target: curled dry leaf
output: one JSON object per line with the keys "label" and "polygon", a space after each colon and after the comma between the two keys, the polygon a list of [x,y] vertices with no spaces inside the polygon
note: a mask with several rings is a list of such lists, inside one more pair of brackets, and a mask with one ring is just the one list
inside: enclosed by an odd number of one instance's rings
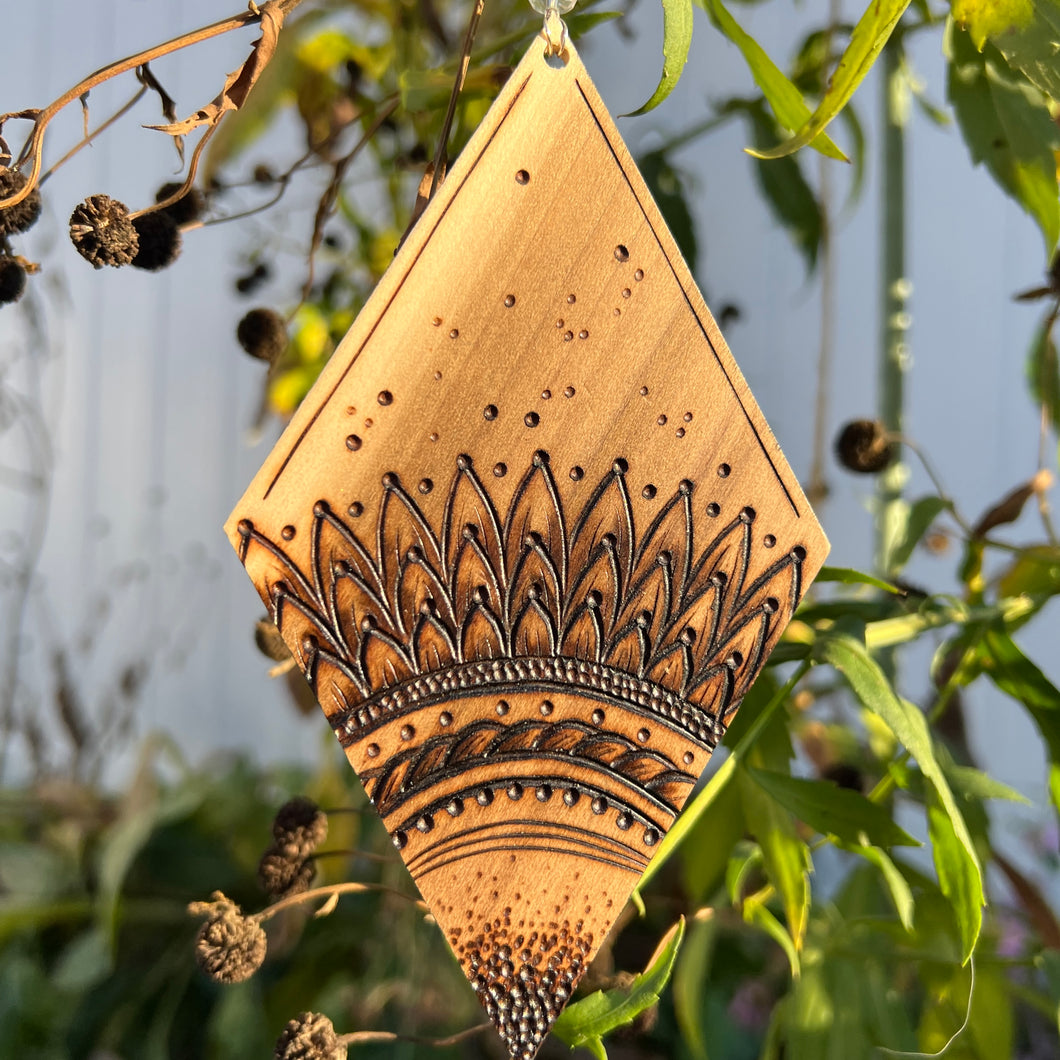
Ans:
{"label": "curled dry leaf", "polygon": [[1032,496],[1046,492],[1053,485],[1053,474],[1046,469],[1042,469],[1029,480],[1009,493],[983,515],[972,530],[972,538],[982,538],[991,530],[998,526],[1015,522],[1019,518],[1025,504]]}
{"label": "curled dry leaf", "polygon": [[338,904],[339,898],[338,892],[333,892],[318,910],[314,914],[314,918],[322,918],[328,916],[334,911]]}
{"label": "curled dry leaf", "polygon": [[285,16],[279,0],[269,0],[259,8],[262,36],[252,45],[250,55],[241,67],[227,76],[223,90],[213,101],[182,121],[149,127],[176,137],[182,137],[202,126],[216,126],[226,113],[240,109],[244,104],[252,88],[275,53],[279,35]]}

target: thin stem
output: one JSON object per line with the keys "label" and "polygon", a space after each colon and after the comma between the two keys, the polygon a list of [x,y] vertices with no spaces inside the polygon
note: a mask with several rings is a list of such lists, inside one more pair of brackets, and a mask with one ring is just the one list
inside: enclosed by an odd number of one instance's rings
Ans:
{"label": "thin stem", "polygon": [[260,922],[264,922],[282,910],[321,898],[328,899],[345,894],[366,893],[386,893],[410,902],[423,910],[428,909],[425,903],[405,893],[381,884],[354,882],[346,882],[312,889],[286,897],[270,905],[254,916]]}
{"label": "thin stem", "polygon": [[469,65],[473,43],[484,8],[485,0],[476,0],[464,40],[459,69],[455,79],[434,159],[434,166],[428,200],[432,199],[442,178],[442,170],[447,164],[447,156],[448,144],[459,96],[465,81]]}
{"label": "thin stem", "polygon": [[404,1035],[381,1031],[370,1031],[352,1032],[338,1037],[338,1042],[343,1045],[365,1044],[387,1042],[400,1042],[432,1046],[441,1048],[457,1044],[467,1039],[493,1029],[493,1025],[485,1022],[444,1038],[434,1038]]}
{"label": "thin stem", "polygon": [[[905,228],[906,210],[905,128],[908,114],[908,85],[902,62],[902,36],[898,32],[883,50],[883,108],[882,251],[880,298],[881,326],[879,370],[879,417],[889,433],[900,437],[903,432],[904,382],[910,361],[908,334],[911,323],[907,305],[913,288],[906,274]],[[900,446],[894,460],[878,479],[876,529],[876,573],[883,577],[890,575],[884,550],[892,527],[899,517],[908,470],[902,460]]]}
{"label": "thin stem", "polygon": [[106,65],[83,79],[42,110],[11,113],[0,115],[0,127],[7,118],[32,118],[34,126],[19,155],[17,164],[21,165],[32,156],[32,166],[27,180],[21,189],[0,202],[0,210],[9,209],[25,199],[37,185],[42,166],[42,147],[45,133],[50,122],[67,106],[107,81],[171,53],[261,21],[263,11],[270,7],[285,17],[305,0],[270,0],[257,11],[248,10],[195,30]]}

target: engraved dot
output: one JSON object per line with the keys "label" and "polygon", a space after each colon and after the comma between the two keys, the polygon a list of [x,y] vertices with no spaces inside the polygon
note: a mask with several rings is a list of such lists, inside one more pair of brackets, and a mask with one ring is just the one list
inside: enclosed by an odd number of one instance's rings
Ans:
{"label": "engraved dot", "polygon": [[353,406],[348,406],[345,411],[347,415],[352,415],[356,414],[356,408]]}
{"label": "engraved dot", "polygon": [[616,820],[617,827],[622,830],[627,830],[633,825],[633,817],[627,813],[620,813]]}
{"label": "engraved dot", "polygon": [[692,421],[693,417],[693,413],[689,411],[684,414],[683,418],[686,423]]}
{"label": "engraved dot", "polygon": [[574,788],[570,788],[564,791],[563,800],[567,806],[572,807],[580,800],[580,792]]}
{"label": "engraved dot", "polygon": [[617,261],[626,262],[629,260],[629,252],[626,246],[621,244],[615,247],[614,254]]}
{"label": "engraved dot", "polygon": [[402,831],[398,831],[393,835],[392,840],[393,844],[399,851],[404,849],[407,844],[407,837],[406,833]]}
{"label": "engraved dot", "polygon": [[522,798],[524,791],[522,785],[517,782],[512,782],[505,791],[511,801],[517,801]]}
{"label": "engraved dot", "polygon": [[439,434],[436,432],[432,432],[429,436],[429,440],[434,443],[438,442],[439,438]]}
{"label": "engraved dot", "polygon": [[683,438],[686,432],[684,428],[678,428],[675,433],[675,436],[679,439]]}
{"label": "engraved dot", "polygon": [[528,428],[535,428],[540,423],[540,417],[536,412],[530,411],[524,417],[524,422]]}
{"label": "engraved dot", "polygon": [[766,534],[763,539],[763,544],[765,548],[773,548],[776,544],[776,537],[772,534]]}
{"label": "engraved dot", "polygon": [[591,807],[594,814],[601,815],[607,812],[608,806],[607,799],[601,796],[596,796],[591,803]]}
{"label": "engraved dot", "polygon": [[641,728],[637,734],[638,741],[645,745],[650,739],[650,731],[645,728]]}
{"label": "engraved dot", "polygon": [[496,419],[498,415],[498,409],[496,405],[490,404],[485,407],[483,411],[483,415],[486,420],[491,421]]}
{"label": "engraved dot", "polygon": [[517,170],[515,177],[516,181],[521,185],[527,185],[530,180],[530,175],[528,171],[524,169]]}
{"label": "engraved dot", "polygon": [[654,828],[649,828],[645,830],[643,837],[643,842],[648,846],[653,846],[658,842],[659,834]]}
{"label": "engraved dot", "polygon": [[683,756],[683,760],[684,764],[689,765],[693,764],[694,760],[694,754],[691,752],[685,752]]}
{"label": "engraved dot", "polygon": [[434,377],[435,381],[441,381],[443,377],[442,371],[434,371]]}
{"label": "engraved dot", "polygon": [[488,806],[492,804],[494,800],[492,789],[484,788],[477,793],[476,798],[477,803],[482,806]]}
{"label": "engraved dot", "polygon": [[573,332],[569,330],[564,332],[563,339],[566,342],[572,341],[574,336]]}
{"label": "engraved dot", "polygon": [[641,281],[644,277],[644,273],[643,269],[638,268],[634,274],[634,279],[637,281]]}
{"label": "engraved dot", "polygon": [[363,514],[364,508],[363,504],[360,502],[354,502],[347,508],[347,513],[354,518],[358,518]]}
{"label": "engraved dot", "polygon": [[613,316],[618,317],[622,314],[620,308],[616,307],[613,310]]}
{"label": "engraved dot", "polygon": [[555,325],[557,329],[562,329],[565,323],[562,318],[557,320]]}
{"label": "engraved dot", "polygon": [[665,426],[668,418],[665,414],[661,414],[656,421],[659,426]]}
{"label": "engraved dot", "polygon": [[622,297],[627,299],[631,297],[631,289],[627,287],[622,290]]}
{"label": "engraved dot", "polygon": [[394,399],[392,393],[387,390],[382,390],[377,396],[377,401],[380,406],[388,406],[392,404]]}
{"label": "engraved dot", "polygon": [[366,418],[364,422],[365,428],[370,428],[374,425],[374,420],[370,418]]}
{"label": "engraved dot", "polygon": [[604,711],[600,709],[597,709],[592,712],[591,719],[596,726],[602,725],[605,720],[606,716]]}
{"label": "engraved dot", "polygon": [[510,294],[505,297],[504,302],[505,307],[509,308],[513,307],[516,303],[516,298],[514,294]]}
{"label": "engraved dot", "polygon": [[400,737],[402,740],[407,742],[413,738],[415,734],[415,730],[413,726],[406,724],[400,729]]}
{"label": "engraved dot", "polygon": [[544,700],[541,704],[539,709],[542,716],[550,716],[554,711],[554,704],[548,700]]}
{"label": "engraved dot", "polygon": [[455,328],[449,332],[449,338],[456,340],[459,336],[459,330]]}
{"label": "engraved dot", "polygon": [[642,386],[639,391],[641,396],[645,397],[649,395],[649,388],[646,386]]}
{"label": "engraved dot", "polygon": [[380,753],[379,744],[373,743],[368,745],[366,750],[368,757],[373,758],[377,757]]}
{"label": "engraved dot", "polygon": [[496,706],[496,712],[498,716],[504,716],[508,714],[510,710],[510,706],[507,701],[501,700]]}
{"label": "engraved dot", "polygon": [[453,798],[447,803],[446,810],[450,816],[455,817],[460,816],[464,811],[464,801],[458,798]]}
{"label": "engraved dot", "polygon": [[429,814],[422,814],[417,820],[415,826],[420,833],[429,833],[434,827],[434,822],[433,817]]}
{"label": "engraved dot", "polygon": [[647,500],[653,500],[657,494],[657,488],[652,484],[647,484],[642,490],[642,497]]}
{"label": "engraved dot", "polygon": [[746,507],[741,510],[739,517],[742,522],[749,524],[753,522],[756,517],[756,510],[750,507]]}
{"label": "engraved dot", "polygon": [[773,597],[769,597],[762,603],[762,610],[767,614],[775,614],[779,608],[779,601]]}
{"label": "engraved dot", "polygon": [[296,531],[294,526],[290,525],[285,525],[281,531],[281,535],[285,540],[290,541],[295,537]]}
{"label": "engraved dot", "polygon": [[575,466],[570,469],[569,476],[574,481],[580,481],[584,476],[584,470],[579,466]]}
{"label": "engraved dot", "polygon": [[494,477],[501,478],[505,476],[508,470],[506,464],[499,462],[494,466],[493,471]]}
{"label": "engraved dot", "polygon": [[792,551],[792,555],[796,560],[801,561],[805,560],[806,556],[806,551],[804,547],[800,545],[795,547]]}
{"label": "engraved dot", "polygon": [[575,388],[572,386],[567,386],[564,391],[564,396],[568,398],[572,398],[575,396],[576,392]]}
{"label": "engraved dot", "polygon": [[724,463],[718,466],[717,472],[718,476],[724,478],[729,476],[731,472],[731,468],[730,465]]}
{"label": "engraved dot", "polygon": [[568,295],[566,300],[568,304],[575,304],[576,300],[576,295],[572,293]]}
{"label": "engraved dot", "polygon": [[589,332],[585,329],[579,330],[579,338],[583,340],[587,339],[589,336]]}
{"label": "engraved dot", "polygon": [[720,505],[715,502],[712,502],[707,505],[706,511],[707,515],[713,518],[717,517],[720,513]]}
{"label": "engraved dot", "polygon": [[552,396],[551,390],[546,389],[541,392],[541,398],[544,400],[550,400]]}
{"label": "engraved dot", "polygon": [[419,482],[418,487],[420,493],[425,495],[430,493],[434,487],[433,481],[428,478],[424,478]]}
{"label": "engraved dot", "polygon": [[439,722],[441,726],[446,727],[450,726],[453,720],[451,713],[447,711],[443,711],[439,717]]}
{"label": "engraved dot", "polygon": [[435,316],[432,322],[434,327],[440,327],[443,322],[442,318],[438,316]]}
{"label": "engraved dot", "polygon": [[542,784],[536,788],[536,799],[541,802],[546,802],[550,800],[553,794],[552,788],[546,784]]}
{"label": "engraved dot", "polygon": [[362,445],[362,440],[359,436],[352,434],[345,439],[345,444],[348,450],[352,452],[358,451]]}

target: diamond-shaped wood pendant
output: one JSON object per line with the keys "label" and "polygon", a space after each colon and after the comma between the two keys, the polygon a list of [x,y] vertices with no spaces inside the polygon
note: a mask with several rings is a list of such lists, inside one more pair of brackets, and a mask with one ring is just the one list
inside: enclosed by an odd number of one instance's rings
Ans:
{"label": "diamond-shaped wood pendant", "polygon": [[227,532],[512,1058],[531,1059],[606,936],[827,552],[826,539],[721,337],[678,249],[573,46],[562,63],[534,42],[230,519]]}

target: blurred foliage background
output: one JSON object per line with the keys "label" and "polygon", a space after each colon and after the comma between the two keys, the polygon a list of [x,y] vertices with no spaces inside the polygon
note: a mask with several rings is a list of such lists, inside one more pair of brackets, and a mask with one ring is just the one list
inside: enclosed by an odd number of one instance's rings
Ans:
{"label": "blurred foliage background", "polygon": [[[745,5],[697,0],[715,29],[741,52],[761,93],[714,100],[712,114],[637,159],[693,269],[704,250],[690,207],[696,180],[676,160],[682,146],[737,121],[759,154],[754,171],[764,206],[789,235],[809,274],[834,270],[832,231],[838,219],[829,172],[841,138],[851,163],[850,198],[859,197],[866,163],[881,167],[880,404],[876,418],[850,423],[838,439],[838,459],[850,472],[879,476],[872,522],[874,571],[825,570],[726,737],[725,747],[586,980],[582,992],[607,991],[594,1008],[572,1004],[541,1056],[564,1056],[575,1041],[598,1056],[800,1060],[936,1055],[973,1060],[1054,1058],[1060,1050],[1060,925],[1052,896],[1035,879],[1055,878],[1060,777],[1060,691],[1018,644],[1030,622],[1056,630],[1060,546],[1048,504],[1059,457],[1060,371],[1053,331],[1060,308],[1058,150],[1060,6],[1055,1],[874,3],[855,25],[830,10],[805,10],[805,34],[773,59],[741,27]],[[129,786],[115,793],[101,779],[108,754],[133,731],[143,660],[129,662],[96,712],[81,702],[67,656],[53,656],[54,727],[17,699],[15,662],[5,659],[4,743],[22,749],[31,768],[0,790],[0,1058],[234,1058],[268,1055],[287,1020],[306,1010],[327,1014],[340,1034],[387,1032],[417,1039],[444,1038],[480,1022],[478,1006],[328,733],[314,767],[263,766],[235,756],[192,766],[161,737],[142,744]],[[309,0],[291,14],[252,94],[218,125],[195,174],[194,209],[173,222],[185,242],[201,227],[282,209],[292,187],[312,187],[316,206],[301,252],[307,265],[277,306],[282,334],[261,365],[259,428],[295,410],[391,260],[436,158],[471,5],[439,0]],[[981,164],[1042,232],[1041,284],[1020,297],[1040,304],[1041,322],[1023,364],[1038,449],[1036,464],[978,512],[961,512],[902,426],[909,372],[907,306],[905,129],[914,110],[930,122],[956,122],[972,164]],[[295,858],[323,888],[353,880],[376,889],[295,903],[267,918],[268,957],[245,983],[217,984],[196,968],[189,904],[219,889],[249,912],[268,907],[256,877],[278,806],[300,792],[328,811],[328,840]],[[1015,858],[998,850],[997,805],[1023,799],[978,760],[964,726],[964,692],[987,683],[1000,693],[999,729],[1015,711],[1029,716],[1046,752],[1051,803]],[[455,157],[540,24],[522,0],[486,2],[447,150]],[[260,225],[244,246],[237,291],[248,303],[275,275],[289,238]],[[353,1055],[497,1057],[499,1044],[487,1033],[444,1046],[415,1041],[353,1039]],[[691,44],[692,0],[663,0],[665,63],[653,107],[674,87]],[[907,43],[929,33],[947,54],[947,100],[929,100],[910,65]],[[948,553],[953,567],[942,588],[907,583],[904,573],[918,547]],[[873,119],[847,100],[877,59],[887,80],[882,113]],[[301,710],[316,710],[266,628],[258,643]],[[584,0],[566,20],[575,40],[624,13]],[[821,397],[809,491],[822,501],[828,445]],[[15,232],[6,232],[0,259],[38,281]],[[910,462],[923,463],[934,490],[906,496]],[[879,122],[879,159],[866,159],[868,124]],[[716,306],[722,325],[737,307]]]}

